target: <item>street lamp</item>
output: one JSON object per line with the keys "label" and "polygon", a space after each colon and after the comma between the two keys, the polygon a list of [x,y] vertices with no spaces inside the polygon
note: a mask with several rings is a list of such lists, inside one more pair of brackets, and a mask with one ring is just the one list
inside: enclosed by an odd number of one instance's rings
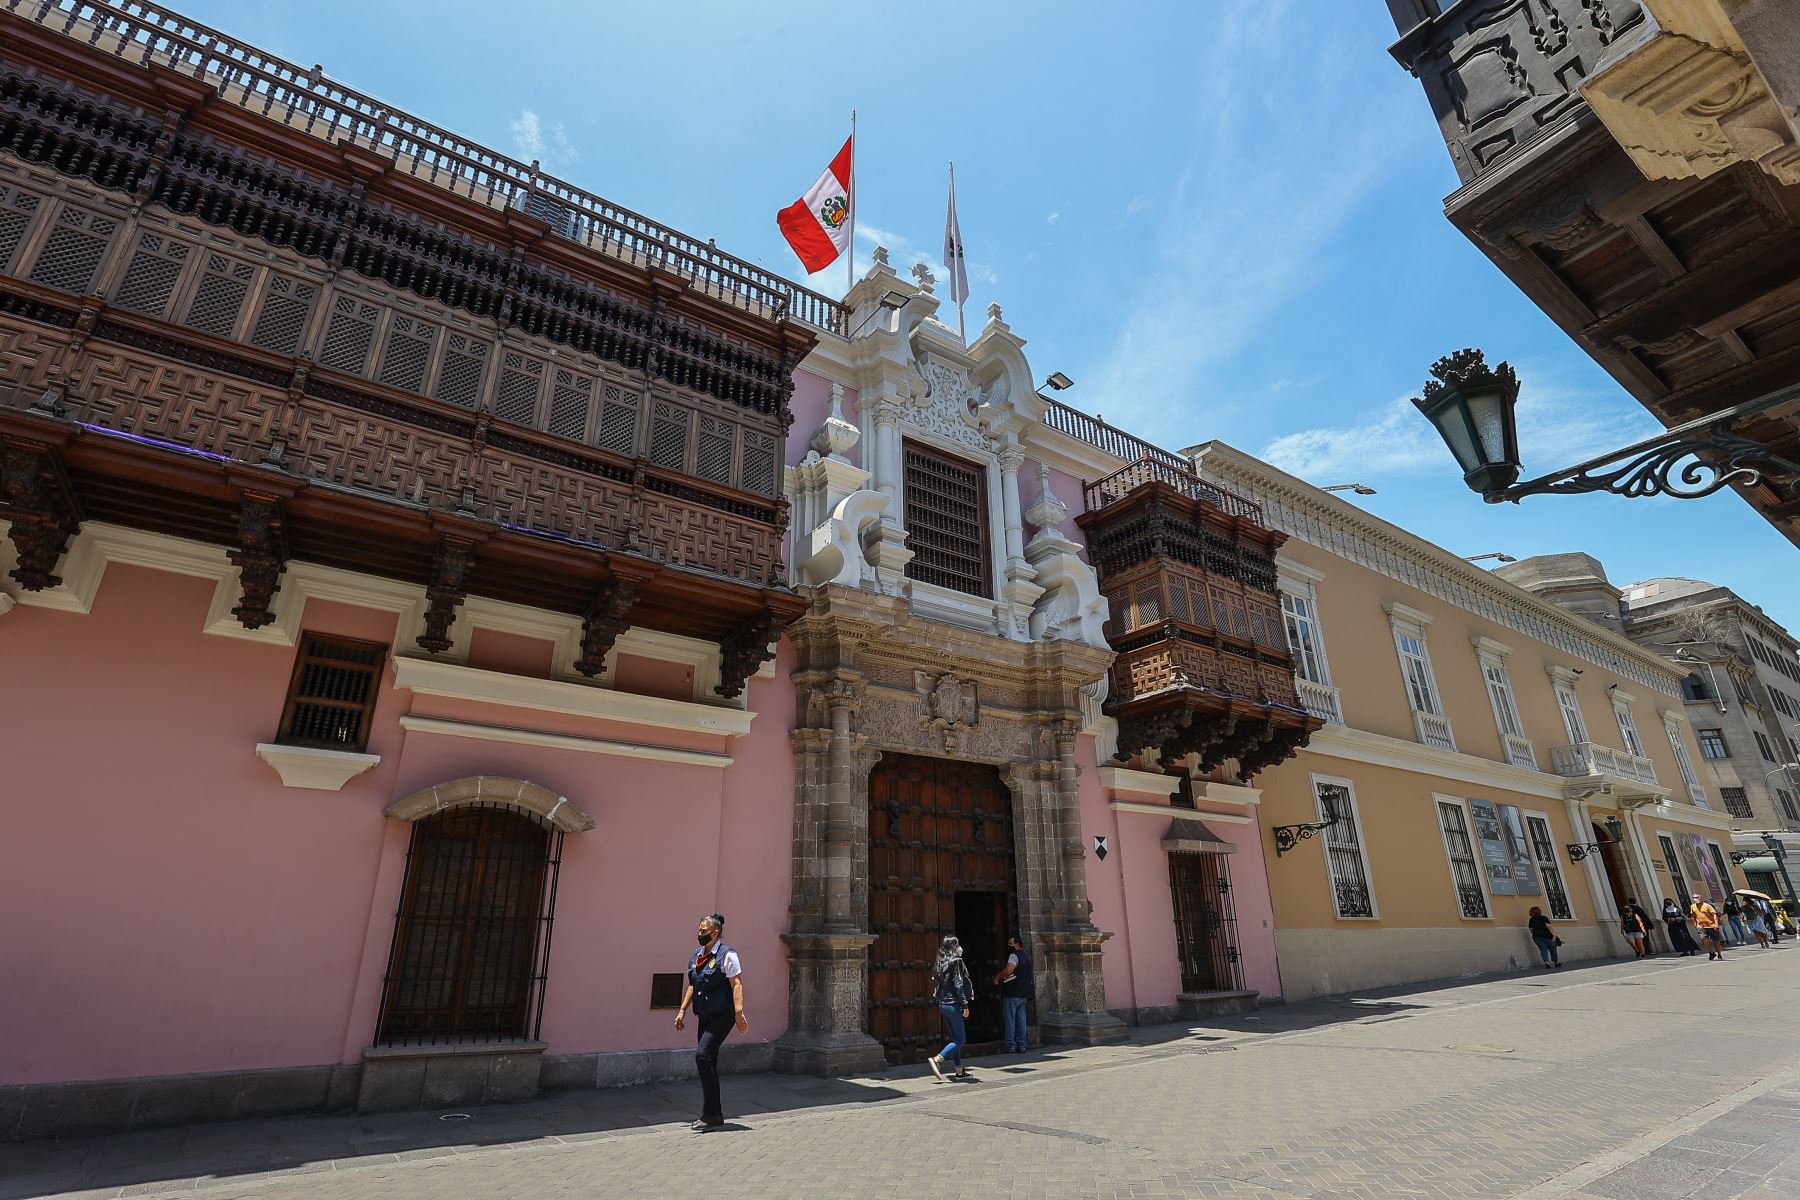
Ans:
{"label": "street lamp", "polygon": [[1493,552],[1472,556],[1465,556],[1465,561],[1473,563],[1495,558],[1501,564],[1517,562],[1515,557],[1502,552]]}
{"label": "street lamp", "polygon": [[1608,817],[1603,822],[1609,835],[1608,839],[1584,843],[1572,843],[1567,845],[1567,851],[1571,863],[1578,863],[1590,855],[1600,853],[1603,847],[1622,842],[1623,825],[1617,817]]}
{"label": "street lamp", "polygon": [[876,306],[857,326],[847,337],[854,339],[870,320],[884,312],[897,310],[903,307],[911,297],[907,293],[894,289],[889,289],[877,301]]}
{"label": "street lamp", "polygon": [[1376,489],[1363,483],[1346,483],[1342,484],[1324,486],[1319,489],[1326,492],[1349,491],[1357,495],[1366,496],[1378,494]]}
{"label": "street lamp", "polygon": [[1730,429],[1741,420],[1800,400],[1798,384],[1669,429],[1619,450],[1525,482],[1516,482],[1521,471],[1515,416],[1519,382],[1507,362],[1489,369],[1480,350],[1464,349],[1439,359],[1429,370],[1433,378],[1412,402],[1437,430],[1463,470],[1465,482],[1489,503],[1516,502],[1527,495],[1602,492],[1629,497],[1667,495],[1677,498],[1701,498],[1737,481],[1754,486],[1764,473],[1745,464],[1758,463],[1800,476],[1800,466]]}
{"label": "street lamp", "polygon": [[1296,846],[1299,841],[1311,839],[1319,833],[1338,824],[1345,817],[1336,808],[1333,798],[1327,795],[1320,798],[1326,820],[1316,822],[1275,826],[1271,828],[1277,859]]}
{"label": "street lamp", "polygon": [[1050,374],[1045,381],[1047,386],[1057,391],[1066,390],[1074,385],[1074,381],[1063,372],[1058,371]]}

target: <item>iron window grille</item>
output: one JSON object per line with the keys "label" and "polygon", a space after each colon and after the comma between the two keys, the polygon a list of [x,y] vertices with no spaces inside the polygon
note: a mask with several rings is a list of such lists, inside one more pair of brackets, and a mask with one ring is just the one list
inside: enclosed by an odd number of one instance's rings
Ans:
{"label": "iron window grille", "polygon": [[1487,919],[1490,915],[1463,809],[1459,804],[1439,801],[1437,805],[1440,824],[1450,861],[1453,880],[1463,919]]}
{"label": "iron window grille", "polygon": [[377,1045],[420,1045],[536,1039],[540,1031],[564,834],[537,814],[514,805],[483,803],[441,811],[415,824],[384,984]]}
{"label": "iron window grille", "polygon": [[1728,814],[1734,818],[1749,819],[1753,814],[1747,799],[1746,790],[1741,787],[1720,787],[1719,792]]}
{"label": "iron window grille", "polygon": [[1186,992],[1227,991],[1243,990],[1242,962],[1236,936],[1235,914],[1226,855],[1176,852],[1168,855],[1182,989]]}
{"label": "iron window grille", "polygon": [[1552,920],[1573,921],[1573,913],[1560,868],[1556,861],[1554,845],[1546,818],[1529,816],[1527,822],[1530,840],[1543,882],[1545,895]]}
{"label": "iron window grille", "polygon": [[989,555],[988,500],[984,468],[911,441],[903,442],[904,478],[904,515],[908,547],[915,553],[904,569],[907,577],[962,593],[988,598],[993,595]]}
{"label": "iron window grille", "polygon": [[365,751],[388,646],[381,643],[307,633],[301,639],[275,742],[282,744],[356,751]]}
{"label": "iron window grille", "polygon": [[1315,798],[1321,821],[1327,820],[1334,813],[1341,817],[1324,830],[1324,841],[1329,871],[1333,885],[1336,914],[1339,918],[1370,918],[1375,915],[1364,856],[1357,831],[1354,801],[1349,789],[1339,784],[1318,783]]}

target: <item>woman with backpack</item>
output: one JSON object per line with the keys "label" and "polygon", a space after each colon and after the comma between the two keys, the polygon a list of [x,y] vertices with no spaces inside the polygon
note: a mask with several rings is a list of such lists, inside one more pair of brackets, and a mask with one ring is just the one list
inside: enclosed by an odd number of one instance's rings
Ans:
{"label": "woman with backpack", "polygon": [[941,1051],[927,1060],[931,1072],[941,1080],[945,1079],[944,1066],[948,1063],[954,1066],[954,1078],[964,1080],[970,1078],[962,1061],[962,1049],[966,1041],[966,1023],[974,997],[973,985],[963,960],[963,952],[959,939],[954,936],[946,936],[941,943],[934,969],[934,997],[951,1038]]}

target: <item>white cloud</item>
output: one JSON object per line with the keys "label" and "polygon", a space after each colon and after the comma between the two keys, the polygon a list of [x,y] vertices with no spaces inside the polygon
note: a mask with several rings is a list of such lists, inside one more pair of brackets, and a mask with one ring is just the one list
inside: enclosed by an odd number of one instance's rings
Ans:
{"label": "white cloud", "polygon": [[579,152],[568,138],[563,124],[557,123],[545,129],[538,113],[524,109],[511,124],[515,151],[522,157],[537,161],[548,167],[559,164],[572,163],[579,160]]}
{"label": "white cloud", "polygon": [[1049,213],[1046,219],[1048,224],[1055,224],[1059,223],[1062,215],[1060,211],[1054,211]]}

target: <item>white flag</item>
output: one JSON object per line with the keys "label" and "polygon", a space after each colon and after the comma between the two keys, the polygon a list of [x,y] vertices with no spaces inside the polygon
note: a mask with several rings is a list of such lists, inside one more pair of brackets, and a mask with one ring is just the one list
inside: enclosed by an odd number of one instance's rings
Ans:
{"label": "white flag", "polygon": [[961,305],[969,295],[968,279],[964,257],[964,249],[957,215],[954,182],[954,171],[951,167],[948,202],[944,239],[943,262],[949,273],[949,295],[952,302]]}

